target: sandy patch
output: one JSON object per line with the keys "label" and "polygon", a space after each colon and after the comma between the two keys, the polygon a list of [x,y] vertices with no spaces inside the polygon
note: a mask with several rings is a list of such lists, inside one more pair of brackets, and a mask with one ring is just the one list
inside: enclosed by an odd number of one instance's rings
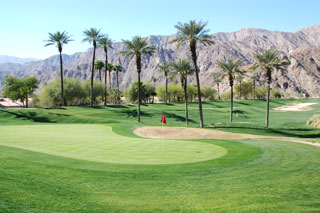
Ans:
{"label": "sandy patch", "polygon": [[315,143],[297,139],[292,138],[280,137],[264,136],[245,134],[225,132],[223,131],[194,128],[180,127],[142,127],[134,130],[134,134],[139,135],[137,136],[156,139],[209,139],[232,140],[271,140],[286,141],[300,143],[317,146],[320,146],[320,143]]}
{"label": "sandy patch", "polygon": [[308,106],[310,106],[318,103],[294,103],[294,104],[287,106],[278,107],[273,109],[273,110],[282,111],[311,111],[312,109],[312,108]]}

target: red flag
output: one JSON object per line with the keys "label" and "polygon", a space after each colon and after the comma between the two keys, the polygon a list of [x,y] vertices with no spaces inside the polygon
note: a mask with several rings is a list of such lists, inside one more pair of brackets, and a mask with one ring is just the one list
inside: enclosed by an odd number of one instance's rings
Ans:
{"label": "red flag", "polygon": [[167,124],[164,113],[162,113],[161,123]]}

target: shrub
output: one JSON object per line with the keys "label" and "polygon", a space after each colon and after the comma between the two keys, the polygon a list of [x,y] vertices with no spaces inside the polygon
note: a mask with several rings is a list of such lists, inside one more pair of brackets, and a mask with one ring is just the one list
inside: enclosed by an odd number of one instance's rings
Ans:
{"label": "shrub", "polygon": [[320,115],[314,115],[307,121],[307,125],[317,128],[320,128]]}

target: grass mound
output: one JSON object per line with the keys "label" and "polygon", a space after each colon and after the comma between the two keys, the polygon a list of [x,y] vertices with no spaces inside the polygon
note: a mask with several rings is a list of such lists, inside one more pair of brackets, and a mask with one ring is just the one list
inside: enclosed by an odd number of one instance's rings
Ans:
{"label": "grass mound", "polygon": [[317,128],[320,128],[320,115],[314,115],[307,121],[307,125]]}

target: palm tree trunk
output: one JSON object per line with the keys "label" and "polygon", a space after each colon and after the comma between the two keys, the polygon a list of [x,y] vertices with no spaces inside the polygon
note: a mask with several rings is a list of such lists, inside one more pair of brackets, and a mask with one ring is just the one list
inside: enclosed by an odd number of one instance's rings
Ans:
{"label": "palm tree trunk", "polygon": [[26,108],[28,108],[28,92],[26,95]]}
{"label": "palm tree trunk", "polygon": [[165,104],[167,104],[168,94],[168,79],[166,74],[165,79],[166,77],[166,83],[165,81],[166,85],[165,84],[166,88],[164,89],[166,89],[165,94]]}
{"label": "palm tree trunk", "polygon": [[141,96],[141,88],[140,81],[141,65],[141,58],[139,54],[137,54],[136,57],[136,63],[138,75],[138,108],[137,110],[138,122],[140,122],[140,112]]}
{"label": "palm tree trunk", "polygon": [[94,40],[93,56],[92,62],[92,66],[91,81],[91,106],[93,106],[93,100],[94,102],[93,95],[93,86],[94,70],[95,54],[96,47],[95,42]]}
{"label": "palm tree trunk", "polygon": [[107,106],[107,74],[108,70],[107,66],[108,62],[107,52],[107,48],[104,48],[105,54],[106,55],[105,62],[105,82],[104,97],[104,105]]}
{"label": "palm tree trunk", "polygon": [[229,92],[231,92],[230,99],[230,123],[232,123],[233,119],[233,86],[230,86],[231,91]]}
{"label": "palm tree trunk", "polygon": [[241,100],[241,84],[242,82],[240,80],[239,89],[239,100]]}
{"label": "palm tree trunk", "polygon": [[185,113],[186,121],[186,125],[187,127],[189,123],[188,120],[188,103],[187,88],[187,77],[185,77],[184,88],[185,102]]}
{"label": "palm tree trunk", "polygon": [[118,90],[120,91],[119,88],[119,75],[118,70],[116,73],[117,85]]}
{"label": "palm tree trunk", "polygon": [[255,83],[256,83],[254,78],[253,83],[253,99],[255,102],[255,86],[256,88]]}
{"label": "palm tree trunk", "polygon": [[265,124],[267,128],[269,125],[269,104],[270,90],[270,85],[268,82],[267,91],[267,100],[266,115],[266,123]]}
{"label": "palm tree trunk", "polygon": [[203,128],[203,116],[202,107],[201,94],[200,87],[199,74],[197,64],[196,47],[196,42],[190,42],[190,50],[194,67],[196,75],[197,90],[198,94],[199,111],[200,123],[200,127]]}
{"label": "palm tree trunk", "polygon": [[64,92],[63,77],[63,70],[62,55],[62,50],[60,51],[59,49],[60,57],[60,69],[61,85],[61,106],[64,106],[65,101],[64,100]]}
{"label": "palm tree trunk", "polygon": [[109,89],[111,90],[112,89],[111,80],[111,70],[109,70]]}
{"label": "palm tree trunk", "polygon": [[218,96],[219,100],[221,100],[219,88],[219,82],[217,85],[218,89],[217,87],[218,91]]}

